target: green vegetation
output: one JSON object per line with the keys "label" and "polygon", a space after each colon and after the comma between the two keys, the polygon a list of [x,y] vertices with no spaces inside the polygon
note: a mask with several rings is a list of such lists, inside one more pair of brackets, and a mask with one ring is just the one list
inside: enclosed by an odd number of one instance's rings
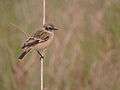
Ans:
{"label": "green vegetation", "polygon": [[[119,77],[120,73],[120,30],[120,1],[118,0],[58,0],[46,0],[46,22],[50,23],[51,22],[57,25],[61,30],[55,33],[55,39],[48,50],[44,62],[44,86],[45,90],[120,90],[120,81]],[[34,52],[32,52],[26,57],[24,61],[18,64],[16,63],[17,57],[20,53],[21,43],[25,40],[25,36],[15,27],[9,24],[12,23],[19,27],[23,30],[28,33],[35,32],[36,28],[41,27],[42,23],[42,0],[0,0],[0,90],[40,90],[40,63],[38,55]]]}

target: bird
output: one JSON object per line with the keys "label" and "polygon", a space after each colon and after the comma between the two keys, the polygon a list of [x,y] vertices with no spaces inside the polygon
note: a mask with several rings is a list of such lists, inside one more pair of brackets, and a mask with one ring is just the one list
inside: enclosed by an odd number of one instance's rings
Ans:
{"label": "bird", "polygon": [[43,27],[38,30],[32,35],[27,38],[23,44],[21,48],[22,50],[22,52],[18,58],[18,60],[23,60],[24,57],[32,50],[36,50],[38,54],[39,54],[41,58],[44,58],[42,54],[41,54],[39,50],[43,50],[47,48],[53,40],[54,36],[54,32],[59,29],[54,26],[56,25],[50,24],[44,24]]}

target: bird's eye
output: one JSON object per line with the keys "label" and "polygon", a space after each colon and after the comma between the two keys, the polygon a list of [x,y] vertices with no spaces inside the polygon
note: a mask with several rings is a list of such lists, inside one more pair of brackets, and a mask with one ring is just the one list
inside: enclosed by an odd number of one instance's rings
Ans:
{"label": "bird's eye", "polygon": [[51,29],[53,28],[49,27],[47,28]]}

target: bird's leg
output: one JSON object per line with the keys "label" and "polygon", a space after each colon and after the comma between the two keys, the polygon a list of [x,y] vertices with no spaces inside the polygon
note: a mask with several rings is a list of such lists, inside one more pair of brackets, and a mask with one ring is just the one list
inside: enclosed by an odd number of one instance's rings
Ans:
{"label": "bird's leg", "polygon": [[44,59],[44,56],[38,51],[40,50],[36,50],[37,52],[40,56],[40,57]]}

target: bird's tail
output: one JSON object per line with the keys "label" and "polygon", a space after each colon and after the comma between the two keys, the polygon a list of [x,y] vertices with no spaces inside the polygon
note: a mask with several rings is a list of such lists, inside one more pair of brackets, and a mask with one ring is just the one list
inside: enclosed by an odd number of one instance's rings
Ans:
{"label": "bird's tail", "polygon": [[27,50],[26,50],[22,52],[18,58],[20,60],[22,60],[24,57],[31,49]]}

